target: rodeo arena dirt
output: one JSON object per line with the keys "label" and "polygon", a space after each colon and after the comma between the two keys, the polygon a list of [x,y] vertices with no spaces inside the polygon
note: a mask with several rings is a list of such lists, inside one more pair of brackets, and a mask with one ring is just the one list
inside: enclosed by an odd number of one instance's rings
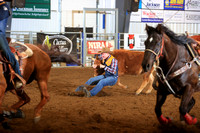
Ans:
{"label": "rodeo arena dirt", "polygon": [[[0,0],[0,133],[200,133],[200,82],[200,73],[200,0],[95,0],[35,0]],[[105,86],[97,95],[93,94],[91,90],[99,80],[92,82],[90,86],[86,86],[86,81],[95,76],[100,75],[105,79],[112,78],[110,84],[117,83],[112,86]],[[10,66],[15,64],[3,57],[6,52],[10,55],[14,54],[16,59],[19,63],[21,73],[16,74]],[[6,30],[3,34],[4,26],[8,19]],[[110,51],[101,52],[106,49]],[[8,44],[11,50],[6,47]]]}
{"label": "rodeo arena dirt", "polygon": [[[200,132],[200,125],[189,125],[181,123],[179,119],[179,110],[180,100],[171,95],[167,100],[163,107],[163,113],[165,116],[169,116],[173,118],[173,122],[169,125],[165,126],[160,125],[154,112],[154,109],[156,101],[156,91],[154,90],[149,94],[147,95],[143,93],[137,96],[135,95],[135,91],[139,88],[142,82],[142,75],[138,76],[126,75],[121,78],[121,82],[129,86],[127,89],[123,89],[116,85],[112,87],[106,87],[96,96],[89,98],[83,97],[83,93],[75,93],[75,89],[80,85],[85,83],[87,79],[93,76],[93,68],[68,68],[52,68],[48,84],[48,88],[50,96],[50,100],[44,108],[42,112],[41,120],[36,125],[33,121],[34,108],[40,102],[40,94],[36,81],[26,86],[25,90],[31,99],[30,103],[21,108],[26,115],[24,119],[18,118],[8,121],[14,130],[7,131],[0,127],[0,132],[26,133],[37,133],[35,132],[50,133],[85,132],[158,132],[196,132]],[[200,94],[196,93],[194,96],[196,103],[194,107],[191,111],[191,114],[195,116],[200,120]],[[14,103],[17,99],[14,95],[7,91],[3,104],[4,107],[8,107]]]}

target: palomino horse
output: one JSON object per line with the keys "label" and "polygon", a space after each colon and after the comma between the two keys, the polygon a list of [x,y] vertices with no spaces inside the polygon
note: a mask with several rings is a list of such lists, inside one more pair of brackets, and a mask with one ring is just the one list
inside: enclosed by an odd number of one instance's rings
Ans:
{"label": "palomino horse", "polygon": [[171,119],[162,115],[161,109],[168,95],[172,94],[176,97],[181,98],[181,103],[179,108],[180,116],[181,120],[185,120],[186,124],[192,125],[197,123],[197,118],[191,116],[189,113],[195,103],[193,96],[194,92],[200,91],[200,86],[198,78],[199,70],[198,60],[195,54],[192,49],[192,45],[190,44],[197,43],[193,39],[189,38],[185,35],[178,35],[166,27],[159,23],[156,28],[146,25],[146,29],[148,36],[145,42],[145,53],[144,58],[142,64],[144,71],[149,71],[152,67],[155,61],[156,63],[156,69],[157,75],[156,80],[158,81],[157,90],[157,99],[155,108],[155,112],[160,123],[163,124],[167,124],[171,122]]}
{"label": "palomino horse", "polygon": [[[145,93],[145,94],[149,94],[152,90],[153,89],[152,85],[154,80],[153,71],[154,73],[154,68],[153,68],[148,72],[143,73],[142,68],[142,61],[144,56],[144,52],[142,51],[133,51],[121,49],[119,50],[115,50],[110,53],[118,60],[118,72],[119,76],[118,78],[117,85],[125,89],[128,87],[120,82],[120,77],[126,74],[129,75],[138,75],[143,74],[143,81],[139,89],[138,88],[135,94],[138,95],[142,92],[145,87],[149,84],[149,87]],[[97,55],[95,60],[94,58],[93,60],[95,65],[97,65],[97,68],[94,69],[94,76],[100,75],[104,73],[104,69],[100,68],[100,64],[102,64],[102,62]]]}
{"label": "palomino horse", "polygon": [[[48,55],[38,47],[31,44],[25,44],[33,51],[33,55],[30,57],[23,59],[22,63],[26,63],[21,65],[23,66],[23,77],[26,81],[27,84],[31,83],[34,80],[36,80],[38,84],[41,95],[41,99],[40,103],[36,106],[34,113],[35,121],[36,122],[40,119],[42,107],[48,102],[49,98],[49,96],[47,88],[47,83],[51,68],[51,61]],[[3,66],[0,62],[0,113],[3,113],[2,112],[2,102],[4,95],[5,91],[8,90],[12,89],[14,88],[9,88],[10,84],[8,84],[9,82],[8,80],[6,84],[6,80],[3,73]],[[30,101],[30,99],[24,90],[16,90],[16,93],[15,91],[11,91],[18,95],[19,100],[18,102],[11,106],[11,112],[15,112],[21,107]],[[2,114],[0,114],[1,117]]]}

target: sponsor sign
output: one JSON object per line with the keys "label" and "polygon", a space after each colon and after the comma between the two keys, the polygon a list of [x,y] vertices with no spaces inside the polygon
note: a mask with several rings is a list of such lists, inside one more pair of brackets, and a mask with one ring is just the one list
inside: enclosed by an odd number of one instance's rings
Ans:
{"label": "sponsor sign", "polygon": [[[145,50],[144,40],[145,41],[147,37],[147,36],[146,34],[124,34],[124,49],[131,50]],[[135,43],[134,44],[134,47],[130,47],[131,42]],[[134,38],[133,39],[133,40],[130,39]]]}
{"label": "sponsor sign", "polygon": [[158,23],[162,23],[163,21],[163,11],[157,10],[151,10],[153,11],[149,10],[142,10],[142,15],[141,22],[147,22]]}
{"label": "sponsor sign", "polygon": [[25,7],[23,8],[13,8],[13,10],[12,17],[15,18],[29,18],[46,19],[50,19],[50,11],[51,13],[50,4],[50,0],[26,0]]}
{"label": "sponsor sign", "polygon": [[193,12],[185,11],[185,23],[200,23],[200,13],[198,12]]}
{"label": "sponsor sign", "polygon": [[184,12],[180,12],[174,11],[164,10],[164,22],[168,21],[167,22],[183,23],[184,23],[185,19],[185,17]]}
{"label": "sponsor sign", "polygon": [[37,44],[40,44],[44,46],[46,45],[50,51],[56,51],[62,53],[69,54],[67,55],[71,55],[75,58],[73,59],[77,59],[77,44],[76,39],[77,39],[76,35],[58,34],[60,35],[56,34],[49,34],[41,33],[37,33]]}
{"label": "sponsor sign", "polygon": [[115,50],[114,49],[114,40],[110,40],[106,41],[102,40],[97,40],[99,41],[87,41],[87,44],[88,54],[98,54],[98,52],[102,50],[102,48],[106,47],[110,48],[111,51]]}
{"label": "sponsor sign", "polygon": [[143,2],[142,7],[144,9],[163,9],[164,7],[164,5],[163,0],[156,0],[158,1],[152,0],[142,0],[142,4]]}
{"label": "sponsor sign", "polygon": [[199,10],[200,12],[200,0],[185,0],[185,10]]}
{"label": "sponsor sign", "polygon": [[164,9],[167,10],[184,10],[184,6],[185,0],[164,0]]}
{"label": "sponsor sign", "polygon": [[131,12],[130,21],[139,22],[141,22],[141,9],[139,9],[138,12]]}

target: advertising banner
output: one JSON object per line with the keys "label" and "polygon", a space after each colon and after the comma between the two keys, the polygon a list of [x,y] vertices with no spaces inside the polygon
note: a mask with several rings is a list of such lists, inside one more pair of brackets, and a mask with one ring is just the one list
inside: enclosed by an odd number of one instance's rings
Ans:
{"label": "advertising banner", "polygon": [[185,10],[199,10],[200,12],[200,0],[185,0]]}
{"label": "advertising banner", "polygon": [[198,12],[193,12],[185,11],[185,23],[200,23],[200,13]]}
{"label": "advertising banner", "polygon": [[66,55],[70,55],[73,59],[77,60],[77,39],[76,34],[72,35],[62,34],[53,34],[37,33],[37,44],[42,46],[47,49],[43,50],[48,53],[50,57],[53,57],[53,59],[57,59],[58,61],[56,62],[63,62],[58,60],[61,58],[59,56],[62,54]]}
{"label": "advertising banner", "polygon": [[164,9],[167,10],[184,10],[184,6],[185,0],[164,0]]}
{"label": "advertising banner", "polygon": [[144,42],[147,38],[147,35],[145,34],[124,34],[124,49],[131,50],[143,50],[141,51],[145,50],[145,47]]}
{"label": "advertising banner", "polygon": [[130,21],[139,22],[141,22],[141,9],[139,9],[138,12],[131,12]]}
{"label": "advertising banner", "polygon": [[156,23],[162,23],[163,21],[163,11],[161,10],[151,10],[153,11],[149,10],[142,10],[142,15],[141,22],[145,22]]}
{"label": "advertising banner", "polygon": [[50,7],[50,0],[26,0],[25,7],[23,8],[13,8],[13,10],[12,17],[15,18],[26,18],[43,19],[50,19],[51,10]]}
{"label": "advertising banner", "polygon": [[180,12],[167,10],[164,10],[164,22],[168,21],[167,22],[183,23],[184,23],[185,19],[185,17],[184,12]]}
{"label": "advertising banner", "polygon": [[158,1],[152,0],[142,0],[143,5],[142,3],[142,9],[164,9],[164,1],[162,0],[156,0]]}
{"label": "advertising banner", "polygon": [[102,48],[106,47],[110,48],[111,51],[115,50],[114,49],[114,40],[110,40],[106,41],[102,40],[97,40],[99,41],[87,41],[87,44],[88,54],[98,54],[98,52],[102,50]]}

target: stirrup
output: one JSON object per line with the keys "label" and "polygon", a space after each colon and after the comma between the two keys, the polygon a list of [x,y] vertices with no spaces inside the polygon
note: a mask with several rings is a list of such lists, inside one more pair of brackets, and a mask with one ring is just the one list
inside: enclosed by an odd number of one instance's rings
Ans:
{"label": "stirrup", "polygon": [[15,75],[17,79],[15,81],[15,88],[18,89],[24,87],[26,85],[26,81],[19,75],[16,73],[15,74]]}

